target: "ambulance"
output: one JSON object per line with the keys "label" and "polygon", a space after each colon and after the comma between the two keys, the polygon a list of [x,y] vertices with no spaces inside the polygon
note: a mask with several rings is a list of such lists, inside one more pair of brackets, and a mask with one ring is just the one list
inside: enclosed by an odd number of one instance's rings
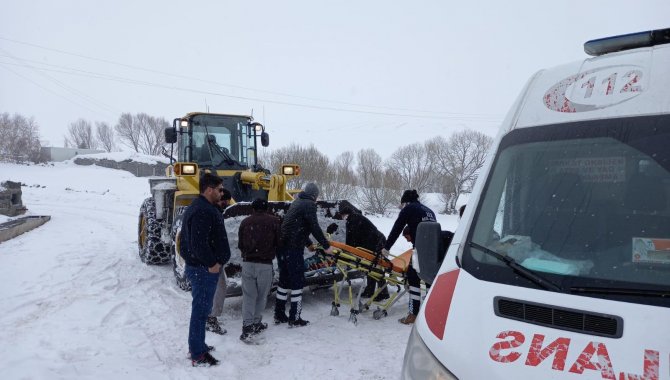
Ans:
{"label": "ambulance", "polygon": [[670,379],[670,28],[588,41],[584,46],[588,59],[538,72],[530,79],[506,117],[469,200],[466,211],[448,247],[441,247],[439,224],[424,222],[418,226],[416,247],[420,277],[431,286],[408,341],[402,369],[402,379],[604,379],[633,380]]}

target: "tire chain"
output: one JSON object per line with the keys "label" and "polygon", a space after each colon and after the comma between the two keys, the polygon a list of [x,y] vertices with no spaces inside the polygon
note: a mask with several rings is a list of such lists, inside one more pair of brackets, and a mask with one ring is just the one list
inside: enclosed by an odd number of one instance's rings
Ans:
{"label": "tire chain", "polygon": [[142,261],[147,264],[152,265],[158,265],[170,262],[171,256],[170,246],[164,243],[161,238],[164,221],[158,221],[156,218],[156,206],[153,198],[147,198],[143,203],[140,210],[140,220],[144,215],[145,221],[146,235],[144,247],[139,246],[139,254]]}

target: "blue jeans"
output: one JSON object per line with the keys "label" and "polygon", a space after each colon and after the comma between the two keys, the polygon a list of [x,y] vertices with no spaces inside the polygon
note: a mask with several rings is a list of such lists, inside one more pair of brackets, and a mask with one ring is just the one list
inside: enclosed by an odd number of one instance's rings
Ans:
{"label": "blue jeans", "polygon": [[207,268],[186,265],[185,270],[185,274],[191,284],[192,290],[192,306],[189,330],[188,344],[192,359],[198,358],[208,351],[205,342],[205,329],[206,321],[212,309],[213,299],[219,278],[219,273],[210,273]]}

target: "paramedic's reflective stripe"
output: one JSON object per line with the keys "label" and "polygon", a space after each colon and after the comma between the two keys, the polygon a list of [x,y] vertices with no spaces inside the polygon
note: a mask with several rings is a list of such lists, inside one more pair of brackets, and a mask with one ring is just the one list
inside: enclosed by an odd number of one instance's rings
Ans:
{"label": "paramedic's reflective stripe", "polygon": [[287,290],[280,287],[278,287],[277,290],[276,299],[281,300],[286,300],[287,298]]}
{"label": "paramedic's reflective stripe", "polygon": [[291,302],[301,302],[302,298],[302,289],[298,290],[292,290],[290,296]]}
{"label": "paramedic's reflective stripe", "polygon": [[421,289],[416,287],[411,286],[409,287],[410,299],[417,300],[421,301]]}

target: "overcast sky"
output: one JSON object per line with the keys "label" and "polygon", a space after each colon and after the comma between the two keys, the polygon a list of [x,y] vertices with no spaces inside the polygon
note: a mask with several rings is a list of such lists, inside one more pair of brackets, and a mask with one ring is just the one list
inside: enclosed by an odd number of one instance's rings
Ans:
{"label": "overcast sky", "polygon": [[79,118],[116,124],[121,112],[143,112],[171,120],[192,111],[250,114],[267,126],[273,149],[293,143],[313,144],[332,157],[344,151],[373,147],[385,158],[402,145],[469,128],[494,136],[501,120],[531,74],[540,69],[584,58],[583,44],[587,39],[669,27],[670,1],[468,1],[254,1],[144,1],[0,0],[3,16],[0,25],[0,111],[35,117],[45,145],[61,146],[69,124]]}

